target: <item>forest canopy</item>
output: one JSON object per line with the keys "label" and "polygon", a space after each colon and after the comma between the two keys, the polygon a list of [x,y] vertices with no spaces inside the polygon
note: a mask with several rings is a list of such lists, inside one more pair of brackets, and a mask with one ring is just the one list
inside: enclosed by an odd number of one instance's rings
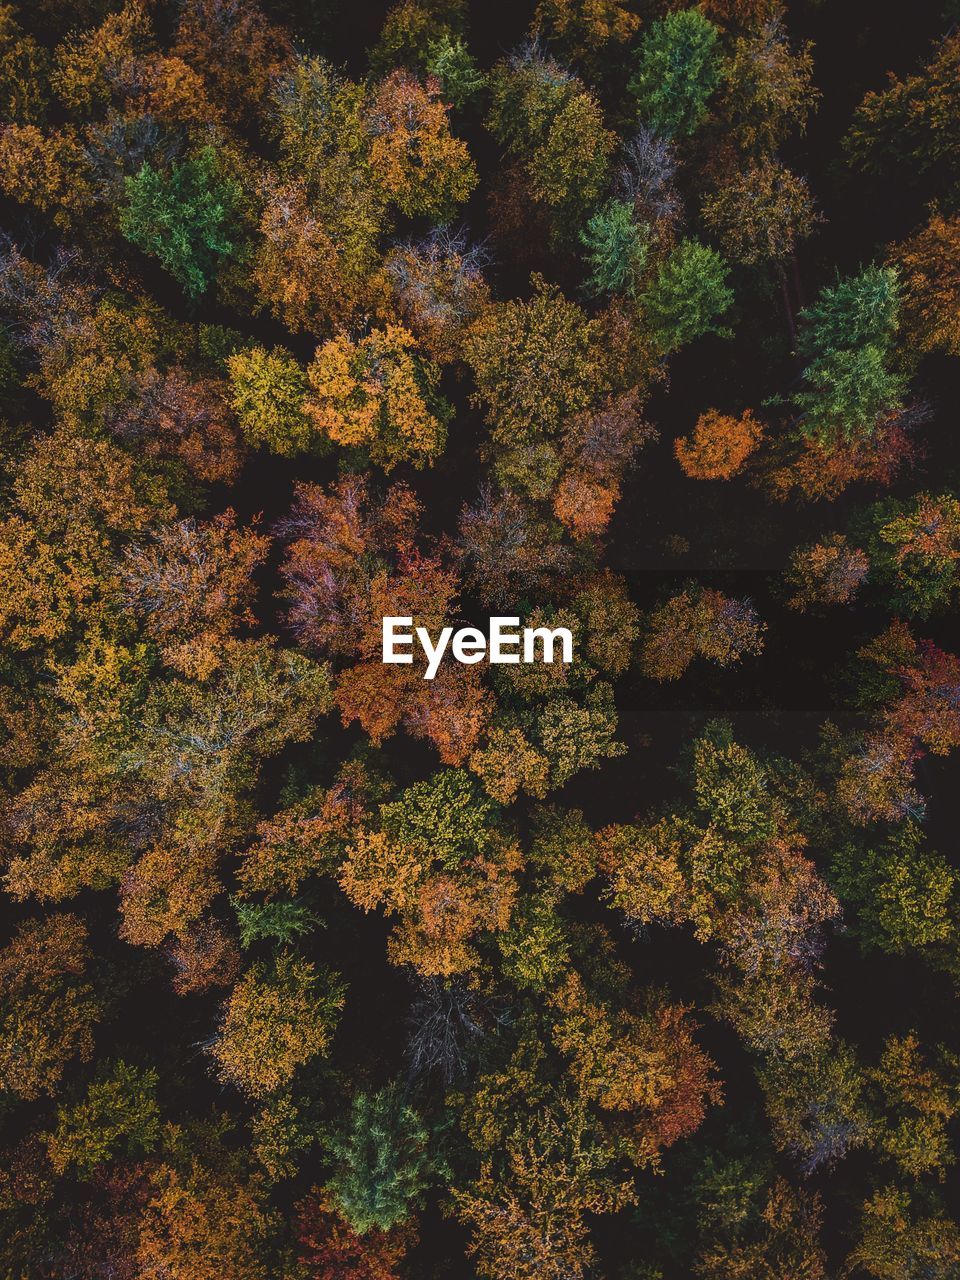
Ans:
{"label": "forest canopy", "polygon": [[[49,1280],[954,1280],[960,1273],[960,786],[960,451],[960,5],[777,0],[24,0],[0,8],[0,1278]],[[544,661],[384,662],[384,619],[462,638],[504,616],[557,651]]]}

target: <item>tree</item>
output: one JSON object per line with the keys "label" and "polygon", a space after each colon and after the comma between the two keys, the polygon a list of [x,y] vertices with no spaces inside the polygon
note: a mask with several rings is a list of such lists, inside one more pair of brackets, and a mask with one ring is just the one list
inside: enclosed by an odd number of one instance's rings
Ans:
{"label": "tree", "polygon": [[857,434],[848,439],[834,431],[815,436],[799,432],[774,444],[765,482],[773,497],[781,502],[794,495],[804,501],[835,498],[854,482],[863,482],[887,488],[917,461],[920,443],[916,437],[917,428],[930,417],[930,407],[922,403],[882,411],[870,434]]}
{"label": "tree", "polygon": [[344,1005],[345,989],[340,982],[329,974],[318,973],[313,964],[283,950],[270,963],[255,963],[239,980],[223,1008],[218,1033],[209,1046],[221,1078],[259,1099],[289,1081],[299,1067],[327,1051],[338,1013]]}
{"label": "tree", "polygon": [[506,805],[512,802],[521,790],[534,797],[543,798],[548,792],[550,766],[546,756],[530,743],[519,728],[495,728],[488,733],[484,744],[473,751],[469,759],[469,768],[478,775],[489,795],[500,804]]}
{"label": "tree", "polygon": [[909,500],[882,499],[853,521],[853,540],[862,546],[870,562],[873,581],[887,590],[893,608],[922,617],[946,606],[952,598],[960,570],[960,503],[952,493],[919,493]]}
{"label": "tree", "polygon": [[779,14],[781,8],[780,0],[706,0],[704,7],[707,12],[725,25],[750,29],[761,26]]}
{"label": "tree", "polygon": [[624,745],[615,739],[618,723],[612,687],[607,682],[596,682],[581,700],[561,693],[549,701],[543,710],[529,717],[533,745],[549,762],[550,788],[560,788],[581,769],[599,767],[602,761],[624,754]]}
{"label": "tree", "polygon": [[59,552],[28,523],[20,517],[12,516],[0,525],[0,628],[5,644],[13,650],[26,651],[42,646],[56,646],[70,636],[80,618],[98,613],[100,581],[91,569],[89,548],[74,546]]}
{"label": "tree", "polygon": [[387,950],[395,963],[411,963],[426,977],[454,975],[475,967],[478,958],[472,942],[479,933],[506,929],[516,894],[515,876],[521,860],[516,844],[498,827],[495,809],[468,772],[450,769],[408,789],[394,802],[379,805],[379,823],[359,830],[349,844],[337,879],[350,900],[366,911],[382,907],[387,914],[401,918]]}
{"label": "tree", "polygon": [[680,213],[680,198],[675,185],[678,163],[676,145],[669,139],[661,136],[648,125],[642,125],[624,145],[622,153],[623,159],[615,174],[615,190],[618,198],[633,204],[638,218],[649,222],[660,234],[671,235]]}
{"label": "tree", "polygon": [[457,550],[465,572],[467,585],[486,603],[504,605],[521,594],[534,598],[549,592],[552,583],[560,579],[571,566],[570,550],[562,544],[549,524],[537,518],[514,493],[497,494],[487,485],[474,504],[463,509],[460,516]]}
{"label": "tree", "polygon": [[268,21],[255,0],[186,0],[181,9],[172,51],[201,73],[229,117],[247,119],[263,105],[270,84],[278,74],[287,68],[292,58],[292,43],[286,31]]}
{"label": "tree", "polygon": [[607,293],[623,293],[631,297],[635,295],[645,269],[649,247],[649,231],[645,225],[637,222],[634,204],[625,200],[611,199],[592,215],[581,235],[590,269],[588,288],[596,295]]}
{"label": "tree", "polygon": [[288,327],[314,333],[342,328],[358,313],[383,304],[378,239],[385,227],[386,197],[370,166],[372,139],[366,121],[369,91],[341,75],[322,58],[299,54],[285,73],[274,80],[269,97],[271,120],[280,148],[279,174],[267,173],[263,183],[263,206],[251,275],[261,300]]}
{"label": "tree", "polygon": [[939,854],[926,847],[921,828],[915,820],[902,821],[887,837],[876,835],[840,846],[832,861],[832,879],[842,899],[854,909],[854,929],[864,949],[877,948],[896,955],[947,940],[952,934],[952,906],[957,887],[957,874]]}
{"label": "tree", "polygon": [[635,1194],[629,1181],[616,1175],[610,1146],[582,1106],[559,1098],[552,1108],[544,1106],[511,1133],[508,1128],[499,1168],[489,1159],[482,1164],[479,1177],[467,1187],[453,1191],[457,1217],[472,1229],[469,1251],[480,1276],[494,1280],[581,1280],[596,1258],[588,1233],[586,1214],[614,1212],[632,1202]]}
{"label": "tree", "polygon": [[695,1264],[695,1273],[702,1280],[730,1280],[750,1277],[759,1280],[822,1280],[826,1275],[826,1255],[819,1239],[822,1217],[822,1203],[820,1195],[792,1187],[784,1178],[777,1178],[766,1193],[766,1198],[759,1212],[753,1211],[748,1229],[729,1230],[731,1239],[719,1242],[700,1253]]}
{"label": "tree", "polygon": [[414,668],[406,668],[406,675],[385,676],[379,659],[359,663],[342,674],[338,689],[338,702],[344,726],[356,718],[377,745],[393,733],[400,724],[413,736],[426,739],[435,745],[443,764],[457,766],[464,763],[483,732],[491,710],[491,700],[477,668],[448,667],[427,683]]}
{"label": "tree", "polygon": [[45,109],[45,84],[48,72],[49,59],[45,50],[32,36],[24,32],[16,20],[14,5],[4,4],[0,9],[0,45],[4,51],[0,55],[0,110],[6,122],[21,124],[35,124],[41,120]]}
{"label": "tree", "polygon": [[214,1273],[242,1280],[266,1280],[270,1273],[269,1245],[276,1228],[276,1215],[264,1204],[263,1188],[253,1179],[248,1180],[229,1168],[223,1171],[208,1169],[196,1158],[184,1160],[184,1169],[162,1162],[151,1175],[147,1202],[139,1216],[134,1265],[144,1280],[162,1280],[174,1274],[184,1280],[202,1280]]}
{"label": "tree", "polygon": [[904,624],[894,623],[886,634],[878,638],[874,653],[864,649],[859,656],[870,657],[902,682],[901,695],[885,709],[885,726],[889,732],[913,737],[926,749],[938,755],[946,755],[960,744],[960,711],[957,694],[960,683],[960,659],[927,641],[915,642]]}
{"label": "tree", "polygon": [[[57,693],[70,706],[89,704],[82,715],[64,720],[51,767],[25,799],[18,836],[29,848],[10,867],[18,892],[62,896],[72,882],[99,884],[121,879],[122,934],[137,945],[160,948],[169,933],[190,936],[219,890],[215,867],[224,844],[236,840],[247,818],[245,794],[254,784],[264,760],[290,742],[308,739],[320,714],[332,705],[327,673],[300,654],[279,652],[268,642],[225,639],[216,671],[204,682],[173,678],[144,684],[142,651],[92,650],[64,674]],[[37,830],[44,812],[47,826]],[[63,791],[73,785],[74,799]]]}
{"label": "tree", "polygon": [[433,1141],[418,1112],[405,1101],[397,1085],[392,1085],[373,1093],[358,1091],[353,1098],[349,1128],[330,1139],[330,1151],[337,1166],[324,1192],[356,1233],[363,1238],[370,1231],[388,1232],[405,1222],[420,1203],[426,1191],[444,1171],[443,1163],[432,1149]]}
{"label": "tree", "polygon": [[366,123],[373,139],[370,155],[372,169],[387,196],[407,216],[423,215],[438,222],[449,219],[458,204],[466,200],[477,181],[477,173],[465,143],[451,135],[445,106],[440,99],[440,83],[431,77],[423,87],[405,71],[395,71],[378,86],[369,108]]}
{"label": "tree", "polygon": [[597,833],[599,867],[610,881],[608,891],[611,901],[641,927],[654,923],[680,922],[687,917],[687,888],[678,857],[668,844],[668,832],[656,829],[649,831],[630,825],[609,826]]}
{"label": "tree", "polygon": [[295,943],[298,938],[307,933],[318,923],[318,919],[304,903],[287,899],[276,899],[263,903],[245,902],[237,898],[232,898],[231,903],[236,913],[241,946],[246,949],[260,940],[273,938],[287,945]]}
{"label": "tree", "polygon": [[532,24],[532,34],[552,42],[572,58],[582,63],[591,73],[600,72],[632,37],[640,25],[640,18],[621,0],[538,0]]}
{"label": "tree", "polygon": [[683,240],[660,265],[654,278],[641,295],[640,302],[643,315],[651,327],[655,345],[665,355],[690,342],[711,332],[725,337],[728,331],[717,323],[732,304],[734,295],[727,285],[727,267],[718,253],[694,240]]}
{"label": "tree", "polygon": [[894,1186],[888,1186],[874,1194],[863,1206],[860,1238],[849,1256],[848,1264],[880,1280],[912,1280],[919,1270],[933,1280],[946,1280],[960,1263],[960,1228],[933,1203],[925,1203],[922,1194],[915,1196]]}
{"label": "tree", "polygon": [[248,786],[255,778],[260,762],[290,742],[309,739],[318,718],[332,707],[329,671],[293,650],[282,650],[268,640],[230,640],[225,641],[214,679],[202,684],[176,680],[155,684],[146,697],[125,766],[160,796],[188,796],[201,805],[206,800],[222,806],[234,788]]}
{"label": "tree", "polygon": [[229,986],[234,982],[240,967],[240,953],[233,938],[213,921],[201,919],[179,936],[175,936],[168,945],[166,954],[174,972],[171,982],[174,991],[180,995],[206,991],[215,986]]}
{"label": "tree", "polygon": [[804,374],[808,387],[796,396],[801,431],[829,443],[873,435],[883,415],[902,405],[903,377],[891,368],[890,355],[898,324],[899,284],[893,269],[872,267],[822,290],[815,304],[801,314],[800,354],[807,362]]}
{"label": "tree", "polygon": [[71,128],[45,132],[35,125],[14,123],[5,126],[0,137],[0,188],[5,196],[51,215],[55,225],[62,230],[73,229],[94,204],[94,189],[88,156]]}
{"label": "tree", "polygon": [[488,256],[483,246],[471,246],[464,232],[453,233],[448,228],[436,228],[424,239],[399,245],[390,252],[385,261],[385,268],[396,294],[405,321],[434,359],[443,362],[459,358],[467,330],[489,304],[489,290],[483,275]]}
{"label": "tree", "polygon": [[376,46],[370,52],[370,65],[373,76],[383,76],[399,66],[416,73],[421,73],[429,59],[431,47],[440,39],[462,33],[466,17],[462,0],[399,0],[388,9]]}
{"label": "tree", "polygon": [[425,980],[409,1014],[410,1036],[406,1052],[412,1077],[416,1078],[436,1071],[447,1087],[466,1071],[468,1064],[484,1033],[482,1001],[477,1000],[467,984],[461,980],[447,983],[435,978]]}
{"label": "tree", "polygon": [[942,350],[952,355],[960,355],[960,328],[956,322],[960,303],[960,275],[957,268],[957,252],[960,247],[960,218],[934,214],[923,228],[892,252],[891,261],[898,272],[903,291],[902,325],[906,335],[922,351]]}
{"label": "tree", "polygon": [[573,533],[574,537],[584,539],[601,533],[607,528],[620,495],[619,485],[598,482],[586,477],[579,477],[574,473],[568,473],[559,483],[554,498],[554,513],[563,525]]}
{"label": "tree", "polygon": [[159,528],[150,543],[131,546],[124,554],[121,576],[124,601],[143,621],[145,634],[159,643],[166,661],[184,673],[205,678],[219,665],[224,639],[243,625],[254,621],[250,606],[254,592],[253,575],[266,558],[269,540],[251,528],[238,530],[234,513],[229,511],[201,525],[191,518]]}
{"label": "tree", "polygon": [[309,877],[334,870],[342,860],[357,830],[368,818],[373,799],[381,794],[384,784],[375,773],[358,761],[344,764],[331,787],[313,790],[299,803],[259,822],[255,840],[243,854],[239,875],[243,897],[261,893],[272,895],[283,892],[294,896]]}
{"label": "tree", "polygon": [[554,435],[568,417],[591,407],[597,394],[605,388],[605,377],[597,345],[600,327],[575,304],[566,299],[559,288],[536,276],[532,279],[534,294],[528,302],[514,301],[492,304],[473,325],[467,337],[465,356],[473,371],[494,441],[504,446]]}
{"label": "tree", "polygon": [[416,1239],[412,1224],[402,1223],[386,1232],[374,1227],[362,1233],[356,1232],[336,1209],[327,1193],[317,1190],[297,1206],[297,1236],[300,1260],[314,1280],[398,1280],[399,1274],[397,1268]]}
{"label": "tree", "polygon": [[864,709],[874,717],[882,717],[882,728],[892,736],[902,737],[938,754],[946,754],[960,743],[960,723],[956,695],[960,674],[960,660],[927,640],[917,640],[904,622],[897,620],[856,654],[864,681]]}
{"label": "tree", "polygon": [[480,791],[468,773],[461,769],[446,769],[404,790],[398,799],[380,806],[381,827],[390,838],[408,852],[414,852],[423,857],[437,860],[448,869],[456,868],[461,862],[487,850],[489,830],[496,824],[496,808]]}
{"label": "tree", "polygon": [[539,805],[532,809],[531,843],[529,850],[529,862],[548,883],[566,893],[580,893],[598,872],[597,846],[593,833],[586,823],[582,811],[555,805],[543,806]]}
{"label": "tree", "polygon": [[[152,133],[158,132],[157,123],[167,126],[206,126],[212,123],[222,124],[224,117],[223,109],[210,98],[204,78],[180,57],[152,53],[140,59],[120,65],[115,78],[116,88],[126,94],[125,113],[135,119],[131,132],[148,144]],[[114,121],[108,112],[108,126],[96,136],[103,149],[104,158],[109,159],[112,143],[119,142],[118,160],[123,168],[125,160],[136,168],[135,154],[124,156],[122,137],[126,131],[122,120]],[[137,117],[133,114],[138,111],[143,113]]]}
{"label": "tree", "polygon": [[[803,133],[809,115],[817,106],[821,94],[813,82],[814,61],[812,44],[807,43],[794,52],[784,29],[782,6],[775,0],[760,0],[758,22],[735,40],[724,70],[724,81],[717,94],[717,115],[745,153],[766,158],[775,152],[793,130]],[[716,11],[724,6],[722,1],[709,6],[708,16],[721,17]]]}
{"label": "tree", "polygon": [[635,98],[642,121],[661,134],[680,137],[693,133],[706,118],[708,102],[721,81],[721,64],[717,28],[696,8],[673,11],[650,25],[640,44],[635,71],[628,88]]}
{"label": "tree", "polygon": [[604,532],[620,497],[622,481],[641,448],[656,436],[655,428],[641,417],[641,388],[634,387],[624,393],[610,395],[594,409],[578,413],[566,423],[560,448],[561,476],[553,497],[553,510],[558,520],[579,539],[589,538]]}
{"label": "tree", "polygon": [[721,720],[709,722],[702,736],[694,743],[692,782],[698,806],[706,816],[708,825],[734,838],[736,843],[752,847],[772,840],[778,831],[778,820],[783,818],[770,794],[771,772],[755,754],[736,742],[730,724]]}
{"label": "tree", "polygon": [[606,160],[613,146],[612,135],[605,127],[601,108],[592,95],[585,91],[571,96],[552,121],[549,130],[532,153],[526,167],[529,188],[534,201],[547,207],[560,235],[573,225],[599,194]]}
{"label": "tree", "polygon": [[99,297],[90,289],[61,278],[70,272],[70,263],[64,262],[48,273],[14,251],[8,262],[6,284],[8,303],[23,326],[23,343],[39,364],[37,383],[42,395],[51,402],[61,419],[61,431],[68,433],[71,428],[111,425],[119,410],[130,402],[131,392],[141,378],[160,379],[156,361],[173,358],[173,334],[155,306],[116,294]]}
{"label": "tree", "polygon": [[127,202],[120,215],[120,229],[131,242],[160,261],[192,298],[204,294],[215,276],[220,260],[232,254],[236,247],[235,216],[241,193],[233,179],[223,174],[214,147],[206,146],[193,157],[173,164],[168,173],[159,172],[148,161],[125,184]]}
{"label": "tree", "polygon": [[835,897],[817,874],[773,791],[772,775],[754,755],[734,741],[728,725],[713,723],[693,745],[691,779],[695,803],[658,820],[603,828],[597,835],[597,858],[610,900],[639,932],[654,924],[665,926],[690,924],[700,942],[715,938],[724,970],[717,981],[720,997],[715,1008],[730,1020],[751,1050],[791,1059],[821,1047],[829,1035],[830,1014],[813,1003],[813,975],[823,951],[823,927],[839,913]]}
{"label": "tree", "polygon": [[886,90],[868,92],[857,109],[844,144],[854,166],[878,174],[901,173],[945,175],[949,183],[951,167],[960,146],[960,115],[957,98],[957,69],[960,62],[960,36],[953,31],[936,44],[930,62],[919,72],[901,78],[891,73]]}
{"label": "tree", "polygon": [[640,661],[644,674],[659,681],[678,679],[696,655],[703,656],[725,667],[738,661],[744,656],[762,652],[764,627],[750,602],[731,599],[712,589],[688,588],[670,599],[648,617]]}
{"label": "tree", "polygon": [[[960,335],[960,0],[902,13],[856,4],[857,29],[812,0],[535,0],[511,14],[466,0],[0,0],[0,442],[0,1120],[0,1280],[595,1280],[960,1280],[955,1198],[960,1117],[960,873],[950,779],[960,747],[960,656],[948,642],[960,583],[960,447],[947,417]],[[490,614],[572,639],[572,651],[471,664],[464,634],[427,681],[419,642],[408,665],[383,661],[384,618],[405,616],[435,639]],[[769,610],[745,583],[751,547],[768,566]],[[838,134],[843,79],[861,87]],[[834,227],[819,235],[821,190]]]}
{"label": "tree", "polygon": [[882,1113],[875,1126],[874,1142],[887,1158],[893,1160],[905,1176],[915,1180],[931,1173],[943,1181],[946,1167],[954,1161],[948,1137],[949,1124],[960,1107],[956,1057],[941,1048],[937,1054],[924,1053],[916,1034],[901,1037],[891,1036],[885,1042],[877,1067],[867,1072],[875,1096],[874,1104]]}
{"label": "tree", "polygon": [[[298,484],[291,513],[279,530],[292,536],[284,571],[293,603],[288,619],[300,642],[341,656],[367,652],[364,648],[380,638],[369,634],[367,597],[381,564],[402,556],[413,542],[420,506],[407,485],[394,485],[379,499],[364,477],[346,476],[326,491],[318,485]],[[454,585],[449,582],[440,602],[427,612],[431,622],[444,613]]]}
{"label": "tree", "polygon": [[146,8],[137,0],[133,0],[116,13],[109,14],[100,26],[67,39],[57,47],[51,79],[54,90],[66,107],[79,115],[88,114],[96,107],[104,107],[109,104],[131,62],[147,53],[152,41],[152,33]]}
{"label": "tree", "polygon": [[836,785],[837,797],[853,822],[861,826],[878,821],[896,823],[910,817],[921,817],[924,812],[924,800],[915,787],[914,769],[920,752],[908,734],[875,731],[861,736],[853,753],[842,763]]}
{"label": "tree", "polygon": [[773,1062],[760,1072],[776,1146],[789,1151],[797,1161],[802,1172],[808,1175],[819,1168],[831,1168],[851,1150],[866,1143],[869,1139],[870,1125],[863,1098],[864,1080],[852,1049],[842,1041],[820,1053],[786,1062]]}
{"label": "tree", "polygon": [[444,451],[448,405],[435,393],[440,373],[433,363],[415,353],[415,339],[403,326],[388,324],[385,329],[375,330],[357,342],[342,334],[319,347],[306,373],[312,391],[303,408],[318,429],[339,445],[367,447],[371,458],[388,471],[404,459],[421,467]]}
{"label": "tree", "polygon": [[131,945],[160,948],[171,935],[178,937],[188,936],[207,911],[218,892],[215,844],[195,829],[195,822],[184,816],[172,821],[170,836],[149,846],[134,863],[123,872],[120,885],[121,935]]}
{"label": "tree", "polygon": [[[295,331],[328,332],[339,327],[365,307],[380,306],[383,292],[377,273],[376,239],[381,229],[382,200],[372,187],[370,175],[361,171],[347,171],[336,196],[326,189],[316,197],[300,175],[282,183],[273,182],[266,189],[249,278],[260,304],[287,327]],[[335,173],[340,166],[331,161],[331,168]]]}
{"label": "tree", "polygon": [[795,550],[792,554],[786,580],[793,594],[787,601],[789,607],[805,611],[810,608],[850,603],[868,577],[871,562],[865,553],[851,544],[842,534],[830,534],[819,542]]}
{"label": "tree", "polygon": [[232,353],[227,360],[231,383],[231,402],[246,440],[255,447],[264,447],[282,456],[293,456],[318,445],[312,422],[304,408],[311,388],[306,373],[292,356],[281,347],[269,351],[258,345]]}
{"label": "tree", "polygon": [[809,388],[796,398],[802,413],[802,430],[818,433],[825,439],[836,433],[849,438],[858,432],[871,433],[878,418],[886,411],[898,407],[902,383],[897,376],[890,373],[886,367],[883,353],[875,345],[857,349],[840,350],[808,367],[806,375]]}
{"label": "tree", "polygon": [[549,1000],[555,1017],[553,1039],[560,1052],[571,1058],[570,1073],[581,1095],[596,1103],[603,1110],[622,1114],[630,1122],[626,1129],[627,1149],[636,1165],[656,1164],[661,1150],[700,1128],[709,1105],[720,1102],[720,1087],[713,1078],[714,1064],[695,1042],[696,1025],[689,1020],[687,1009],[652,996],[643,1010],[619,1009],[616,1018],[588,992],[577,975],[570,974]]}
{"label": "tree", "polygon": [[54,1092],[69,1062],[75,1058],[88,1059],[94,1050],[93,1028],[101,1013],[100,1002],[87,975],[91,957],[86,927],[77,915],[55,914],[44,919],[23,922],[0,954],[0,1083],[3,1089],[29,1101]]}
{"label": "tree", "polygon": [[706,225],[718,235],[725,254],[733,261],[751,265],[773,262],[779,279],[791,341],[796,341],[794,313],[784,262],[794,256],[797,242],[810,235],[819,220],[806,181],[775,161],[764,160],[733,177],[703,202],[703,214]]}
{"label": "tree", "polygon": [[809,975],[818,965],[824,949],[823,926],[840,916],[839,904],[825,882],[820,879],[812,862],[803,855],[798,845],[781,838],[770,843],[757,859],[752,874],[752,901],[747,905],[734,904],[718,925],[718,934],[726,960],[747,975],[765,974],[771,978],[781,974],[789,981],[790,969]]}
{"label": "tree", "polygon": [[605,127],[602,110],[595,96],[574,76],[544,54],[536,43],[528,43],[496,67],[490,77],[491,107],[488,125],[516,166],[514,180],[518,180],[522,195],[544,214],[554,242],[564,243],[579,231],[584,217],[601,196],[607,179],[609,162],[616,136]]}
{"label": "tree", "polygon": [[804,326],[801,353],[812,358],[827,357],[834,351],[867,347],[887,348],[896,332],[899,308],[899,282],[896,274],[891,268],[869,267],[856,276],[839,279],[835,285],[824,288],[813,305],[803,313]]}
{"label": "tree", "polygon": [[674,443],[674,453],[686,475],[699,479],[728,479],[739,473],[762,440],[763,426],[753,416],[751,410],[746,410],[739,418],[710,410],[698,418],[692,437],[679,437]]}
{"label": "tree", "polygon": [[75,1165],[79,1176],[89,1178],[95,1169],[123,1149],[130,1155],[151,1152],[157,1145],[160,1135],[160,1116],[155,1094],[158,1080],[157,1072],[152,1069],[141,1071],[120,1060],[109,1069],[102,1069],[88,1087],[86,1098],[70,1107],[59,1106],[56,1130],[49,1136],[48,1150],[51,1163],[58,1174]]}
{"label": "tree", "polygon": [[324,199],[329,184],[341,183],[341,198],[350,199],[352,193],[348,189],[356,177],[367,175],[370,138],[363,122],[367,95],[363,86],[346,78],[323,58],[300,53],[272,83],[270,94],[272,122],[281,149],[281,171],[285,179],[302,178],[311,194]]}
{"label": "tree", "polygon": [[456,110],[464,110],[486,85],[486,77],[461,36],[445,32],[429,43],[426,70],[439,82],[441,97]]}
{"label": "tree", "polygon": [[240,468],[242,457],[235,424],[226,401],[226,385],[219,380],[194,378],[183,367],[174,365],[163,374],[154,368],[134,377],[131,398],[113,415],[112,429],[119,438],[140,448],[147,457],[157,459],[175,459],[201,480],[209,482],[233,482]]}

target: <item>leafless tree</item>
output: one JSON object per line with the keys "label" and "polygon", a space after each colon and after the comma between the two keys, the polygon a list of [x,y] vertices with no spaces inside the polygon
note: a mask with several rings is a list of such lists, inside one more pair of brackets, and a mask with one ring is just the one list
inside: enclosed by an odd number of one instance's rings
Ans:
{"label": "leafless tree", "polygon": [[413,1003],[408,1020],[411,1031],[407,1052],[410,1077],[437,1072],[447,1086],[466,1071],[472,1051],[483,1034],[483,1028],[479,1019],[475,996],[463,981],[456,979],[446,984],[436,978],[424,981],[420,996]]}

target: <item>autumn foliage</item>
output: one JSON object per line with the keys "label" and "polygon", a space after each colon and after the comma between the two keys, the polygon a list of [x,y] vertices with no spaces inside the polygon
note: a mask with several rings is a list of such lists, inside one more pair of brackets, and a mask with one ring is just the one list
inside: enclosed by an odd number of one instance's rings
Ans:
{"label": "autumn foliage", "polygon": [[699,418],[691,435],[678,438],[674,444],[674,452],[685,474],[694,479],[729,479],[742,471],[748,459],[758,449],[764,430],[748,409],[740,418],[710,410]]}
{"label": "autumn foliage", "polygon": [[[960,308],[960,5],[830,5],[811,0],[388,0],[2,0],[0,41],[0,1278],[37,1280],[955,1280],[959,1274],[960,892],[955,775],[960,752],[960,464],[955,417]],[[405,662],[384,661],[384,619],[417,629]],[[486,649],[494,618],[531,638],[534,652]],[[428,670],[425,641],[448,646]]]}

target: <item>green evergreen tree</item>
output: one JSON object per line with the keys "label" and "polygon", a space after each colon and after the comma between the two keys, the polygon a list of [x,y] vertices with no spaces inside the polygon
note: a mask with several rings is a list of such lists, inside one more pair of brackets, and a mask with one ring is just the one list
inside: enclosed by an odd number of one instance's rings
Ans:
{"label": "green evergreen tree", "polygon": [[897,327],[899,291],[896,273],[892,269],[872,267],[822,290],[815,304],[801,314],[800,354],[808,361],[804,373],[806,387],[796,396],[801,432],[827,441],[872,435],[882,414],[901,406],[905,379],[892,365],[892,350]]}
{"label": "green evergreen tree", "polygon": [[277,939],[284,943],[292,943],[298,937],[309,932],[318,925],[318,920],[305,904],[287,899],[259,903],[247,902],[232,897],[231,901],[237,916],[241,944],[245,949],[258,941],[270,938]]}
{"label": "green evergreen tree", "polygon": [[590,269],[586,286],[595,295],[623,293],[634,296],[648,256],[648,229],[636,220],[633,203],[611,198],[589,220],[586,228],[581,234],[581,240],[586,249],[585,257]]}
{"label": "green evergreen tree", "polygon": [[431,1135],[416,1111],[405,1102],[397,1086],[391,1085],[374,1093],[360,1092],[354,1096],[349,1130],[331,1140],[331,1151],[337,1162],[336,1172],[326,1187],[342,1214],[356,1232],[363,1234],[375,1228],[385,1231],[404,1221],[421,1202],[424,1194],[442,1168],[431,1148]]}
{"label": "green evergreen tree", "polygon": [[642,310],[652,329],[656,344],[665,355],[700,337],[711,333],[726,336],[728,331],[717,323],[732,304],[734,296],[727,283],[728,269],[722,257],[713,249],[694,240],[684,240],[659,267],[656,277],[641,298]]}
{"label": "green evergreen tree", "polygon": [[628,86],[636,99],[642,121],[659,133],[670,136],[684,136],[693,133],[706,118],[708,101],[723,77],[717,29],[697,7],[673,12],[652,24],[641,42],[636,70]]}
{"label": "green evergreen tree", "polygon": [[213,280],[220,259],[231,254],[236,246],[236,214],[241,191],[234,181],[222,174],[215,149],[207,145],[195,156],[173,164],[169,172],[158,171],[147,160],[136,173],[125,180],[126,205],[120,212],[120,228],[128,240],[157,259],[193,298],[203,294]]}
{"label": "green evergreen tree", "polygon": [[486,77],[469,51],[462,37],[446,32],[428,46],[427,70],[439,80],[444,100],[457,109],[461,109],[477,96],[485,84]]}

